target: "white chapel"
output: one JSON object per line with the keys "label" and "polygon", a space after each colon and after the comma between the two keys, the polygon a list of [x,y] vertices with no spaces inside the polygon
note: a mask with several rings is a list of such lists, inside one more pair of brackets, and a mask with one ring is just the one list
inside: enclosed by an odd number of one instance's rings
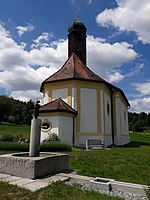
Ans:
{"label": "white chapel", "polygon": [[41,141],[45,139],[52,133],[56,133],[61,142],[80,147],[85,147],[87,139],[102,139],[106,146],[114,144],[117,145],[123,145],[130,142],[128,126],[128,109],[130,105],[123,91],[119,88],[109,83],[93,72],[86,66],[86,26],[77,18],[68,28],[68,58],[61,68],[55,73],[42,82],[40,91],[43,93],[43,104],[40,108],[40,114],[39,116],[42,120],[42,124],[49,124],[47,129],[41,128]]}

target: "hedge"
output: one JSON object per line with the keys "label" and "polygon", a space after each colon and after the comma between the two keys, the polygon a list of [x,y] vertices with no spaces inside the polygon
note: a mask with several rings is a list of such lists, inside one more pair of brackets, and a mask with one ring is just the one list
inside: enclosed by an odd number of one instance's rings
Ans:
{"label": "hedge", "polygon": [[[40,151],[43,152],[54,152],[59,151],[57,152],[62,151],[71,151],[72,147],[70,145],[61,143],[48,143],[46,144],[41,144],[40,147]],[[4,151],[15,151],[28,152],[29,150],[29,144],[27,143],[18,143],[4,142],[0,142],[0,150],[2,151],[6,150]]]}

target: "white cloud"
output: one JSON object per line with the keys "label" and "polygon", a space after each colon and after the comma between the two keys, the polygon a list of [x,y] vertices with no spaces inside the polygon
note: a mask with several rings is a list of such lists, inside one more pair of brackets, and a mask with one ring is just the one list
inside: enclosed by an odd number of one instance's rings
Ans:
{"label": "white cloud", "polygon": [[132,86],[135,87],[135,88],[138,92],[139,93],[139,97],[134,99],[130,101],[131,107],[131,111],[138,112],[142,112],[140,111],[150,113],[150,82],[146,82],[144,83],[133,83]]}
{"label": "white cloud", "polygon": [[118,83],[120,80],[124,79],[124,77],[121,73],[117,72],[115,72],[113,73],[108,75],[108,78],[109,82],[112,82],[110,83],[114,82]]}
{"label": "white cloud", "polygon": [[38,49],[35,48],[33,49],[29,52],[30,58],[30,64],[33,65],[49,66],[58,68],[67,58],[67,40],[60,40],[59,42],[58,40],[56,44],[55,42],[55,47],[50,47],[42,46]]}
{"label": "white cloud", "polygon": [[4,25],[1,21],[0,23],[0,34],[1,38],[4,37],[9,37],[10,35],[10,34],[4,27]]}
{"label": "white cloud", "polygon": [[98,24],[104,26],[108,26],[110,25],[115,27],[122,31],[134,31],[137,35],[139,40],[140,40],[144,43],[150,43],[150,13],[150,1],[148,0],[116,0],[117,4],[118,7],[113,9],[105,9],[104,11],[97,15],[96,20]]}
{"label": "white cloud", "polygon": [[131,107],[132,108],[128,111],[135,112],[145,112],[150,113],[150,97],[145,97],[136,99],[130,101]]}
{"label": "white cloud", "polygon": [[10,96],[21,101],[29,101],[31,99],[34,101],[38,100],[36,99],[41,99],[42,98],[42,94],[40,93],[38,92],[40,91],[34,90],[24,90],[26,91],[20,90],[22,91],[13,91]]}
{"label": "white cloud", "polygon": [[137,65],[134,67],[132,67],[130,71],[128,71],[130,72],[125,75],[128,77],[130,77],[138,75],[140,72],[141,74],[141,72],[144,67],[144,63],[140,63],[142,64]]}
{"label": "white cloud", "polygon": [[[92,1],[94,0],[86,0],[87,4],[90,4],[88,5],[92,4]],[[71,3],[75,4],[73,3],[79,2],[81,1],[75,0],[70,0],[71,2]]]}
{"label": "white cloud", "polygon": [[[49,47],[49,42],[48,44],[49,40],[49,39],[54,37],[53,33],[49,33],[46,32],[42,33],[42,35],[40,35],[37,39],[33,40],[34,44],[31,45],[32,50],[33,48],[37,48],[42,46],[47,47]],[[47,43],[45,43],[46,41]]]}
{"label": "white cloud", "polygon": [[[60,40],[55,43],[55,48],[49,47],[50,48],[45,47],[41,47],[38,49],[33,49],[29,51],[24,50],[26,44],[22,43],[19,45],[12,39],[10,34],[1,24],[0,29],[0,86],[4,88],[15,98],[19,98],[19,94],[21,100],[31,98],[31,91],[38,91],[33,93],[33,98],[37,98],[34,96],[41,96],[39,91],[41,82],[57,70],[63,63],[67,57],[67,41]],[[46,40],[46,34],[42,34],[44,35]],[[42,38],[39,38],[40,42]],[[34,66],[37,65],[38,67]]]}
{"label": "white cloud", "polygon": [[150,82],[146,82],[144,83],[134,83],[132,84],[138,92],[142,95],[150,95]]}
{"label": "white cloud", "polygon": [[[22,100],[29,99],[33,96],[34,99],[39,98],[40,94],[39,90],[42,82],[49,76],[58,70],[64,63],[67,58],[68,49],[67,48],[68,44],[68,40],[63,40],[53,41],[47,46],[43,46],[42,39],[47,40],[48,34],[44,33],[34,41],[34,44],[38,44],[41,43],[41,46],[35,47],[28,51],[24,49],[26,44],[25,43],[17,44],[12,38],[10,33],[0,24],[0,86],[4,88],[14,97]],[[100,76],[107,77],[108,75],[108,70],[112,71],[110,70],[115,66],[119,67],[123,64],[127,63],[133,60],[137,57],[137,53],[133,50],[131,45],[125,42],[112,44],[106,43],[104,39],[99,38],[95,38],[92,36],[87,36],[88,56],[88,65],[93,71],[97,72]],[[120,74],[116,72],[116,74],[112,74],[112,80],[119,81],[119,79],[123,78]]]}
{"label": "white cloud", "polygon": [[136,52],[132,49],[132,45],[128,44],[130,43],[125,42],[110,44],[111,43],[106,43],[100,38],[95,38],[92,36],[88,36],[87,39],[87,44],[88,54],[87,59],[88,57],[88,63],[89,67],[95,71],[98,74],[103,77],[107,79],[108,73],[106,72],[110,69],[115,67],[119,67],[123,64],[128,63],[132,61],[138,56]]}
{"label": "white cloud", "polygon": [[34,26],[30,24],[26,25],[28,26],[17,26],[16,28],[18,31],[18,33],[20,37],[26,32],[28,32],[34,30]]}
{"label": "white cloud", "polygon": [[92,4],[92,0],[87,0],[87,2],[89,5]]}
{"label": "white cloud", "polygon": [[48,41],[49,35],[49,33],[45,32],[43,33],[41,34],[43,35],[41,35],[36,39],[33,41],[37,44],[42,42],[41,41],[45,40]]}

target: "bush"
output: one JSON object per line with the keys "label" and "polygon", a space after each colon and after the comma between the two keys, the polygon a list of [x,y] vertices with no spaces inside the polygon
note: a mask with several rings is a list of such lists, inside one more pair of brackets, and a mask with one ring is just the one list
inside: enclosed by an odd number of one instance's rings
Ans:
{"label": "bush", "polygon": [[147,190],[146,188],[146,192],[148,200],[150,200],[150,187],[149,185]]}
{"label": "bush", "polygon": [[26,137],[25,138],[23,134],[19,133],[19,134],[15,136],[15,142],[24,143],[29,142],[29,141]]}
{"label": "bush", "polygon": [[12,135],[2,135],[0,139],[1,142],[13,142],[14,140],[14,136]]}
{"label": "bush", "polygon": [[51,133],[50,136],[50,140],[53,141],[59,141],[58,135],[54,133]]}
{"label": "bush", "polygon": [[41,153],[43,151],[48,152],[53,151],[51,152],[60,151],[71,151],[72,149],[72,147],[71,146],[67,144],[57,143],[48,143],[46,144],[41,144],[40,149]]}
{"label": "bush", "polygon": [[11,151],[21,151],[21,152],[25,151],[29,151],[29,145],[27,144],[14,143],[10,143],[4,142],[6,143],[1,142],[3,143],[0,143],[0,150]]}
{"label": "bush", "polygon": [[42,142],[44,143],[48,143],[54,141],[60,141],[57,134],[55,133],[50,133],[48,137]]}
{"label": "bush", "polygon": [[[11,151],[15,151],[28,152],[29,150],[29,144],[25,143],[21,144],[22,143],[5,143],[7,142],[3,143],[4,142],[0,143],[0,150]],[[55,152],[59,151],[57,152],[62,151],[71,151],[71,147],[70,145],[58,143],[59,144],[52,144],[48,143],[50,144],[42,144],[40,147],[40,151],[43,152]]]}

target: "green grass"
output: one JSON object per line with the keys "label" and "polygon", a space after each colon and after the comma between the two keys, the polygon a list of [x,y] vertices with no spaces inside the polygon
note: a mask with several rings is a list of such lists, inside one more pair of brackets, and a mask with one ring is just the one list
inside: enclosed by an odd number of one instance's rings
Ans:
{"label": "green grass", "polygon": [[133,143],[133,147],[129,146],[123,147],[115,147],[110,150],[105,150],[83,151],[79,151],[71,152],[69,153],[70,157],[70,168],[78,170],[79,175],[80,174],[85,175],[93,177],[101,177],[110,178],[121,181],[136,183],[150,185],[150,172],[149,168],[150,164],[150,146],[146,145],[140,145],[140,143]]}
{"label": "green grass", "polygon": [[[88,151],[82,150],[78,148],[73,148],[72,152],[68,152],[68,150],[62,148],[61,152],[62,151],[66,151],[70,155],[70,159],[69,168],[78,170],[80,175],[85,175],[95,177],[100,176],[98,177],[103,177],[110,178],[121,181],[150,185],[150,172],[149,168],[150,164],[150,133],[146,132],[142,133],[131,133],[131,144],[120,147],[114,147],[110,150],[100,150]],[[8,147],[4,148],[0,145],[1,150],[0,154],[8,153],[6,151],[20,151],[23,146],[17,149],[10,148]],[[12,129],[13,134],[18,126],[3,125],[0,125],[0,135],[3,128],[5,130],[8,126],[13,128]],[[41,148],[41,151],[51,151],[53,150],[45,146],[45,150]],[[24,126],[19,126],[20,127],[25,130]],[[5,146],[9,146],[6,143]],[[22,151],[26,151],[24,148]],[[54,151],[58,151],[55,148]]]}
{"label": "green grass", "polygon": [[3,123],[1,124],[0,125],[0,136],[3,135],[11,135],[15,136],[18,135],[22,135],[27,138],[29,138],[30,130],[30,126],[26,125],[18,125],[7,123]]}
{"label": "green grass", "polygon": [[95,177],[99,176],[100,177],[110,178],[121,181],[150,185],[150,172],[149,168],[150,164],[150,134],[131,133],[131,143],[127,145],[118,147],[114,147],[110,150],[103,150],[85,151],[77,149],[69,153],[70,157],[70,168],[78,170],[78,173],[84,175]]}
{"label": "green grass", "polygon": [[135,141],[140,142],[150,143],[150,133],[148,132],[144,132],[142,133],[131,133],[130,135],[131,141]]}
{"label": "green grass", "polygon": [[45,188],[39,190],[35,192],[34,193],[28,190],[22,189],[24,188],[19,188],[17,187],[4,182],[0,182],[0,200],[99,200],[97,199],[104,200],[121,200],[121,198],[108,196],[93,192],[87,192],[83,191],[77,186],[71,186],[67,185],[64,183],[60,182],[56,182],[52,184]]}

